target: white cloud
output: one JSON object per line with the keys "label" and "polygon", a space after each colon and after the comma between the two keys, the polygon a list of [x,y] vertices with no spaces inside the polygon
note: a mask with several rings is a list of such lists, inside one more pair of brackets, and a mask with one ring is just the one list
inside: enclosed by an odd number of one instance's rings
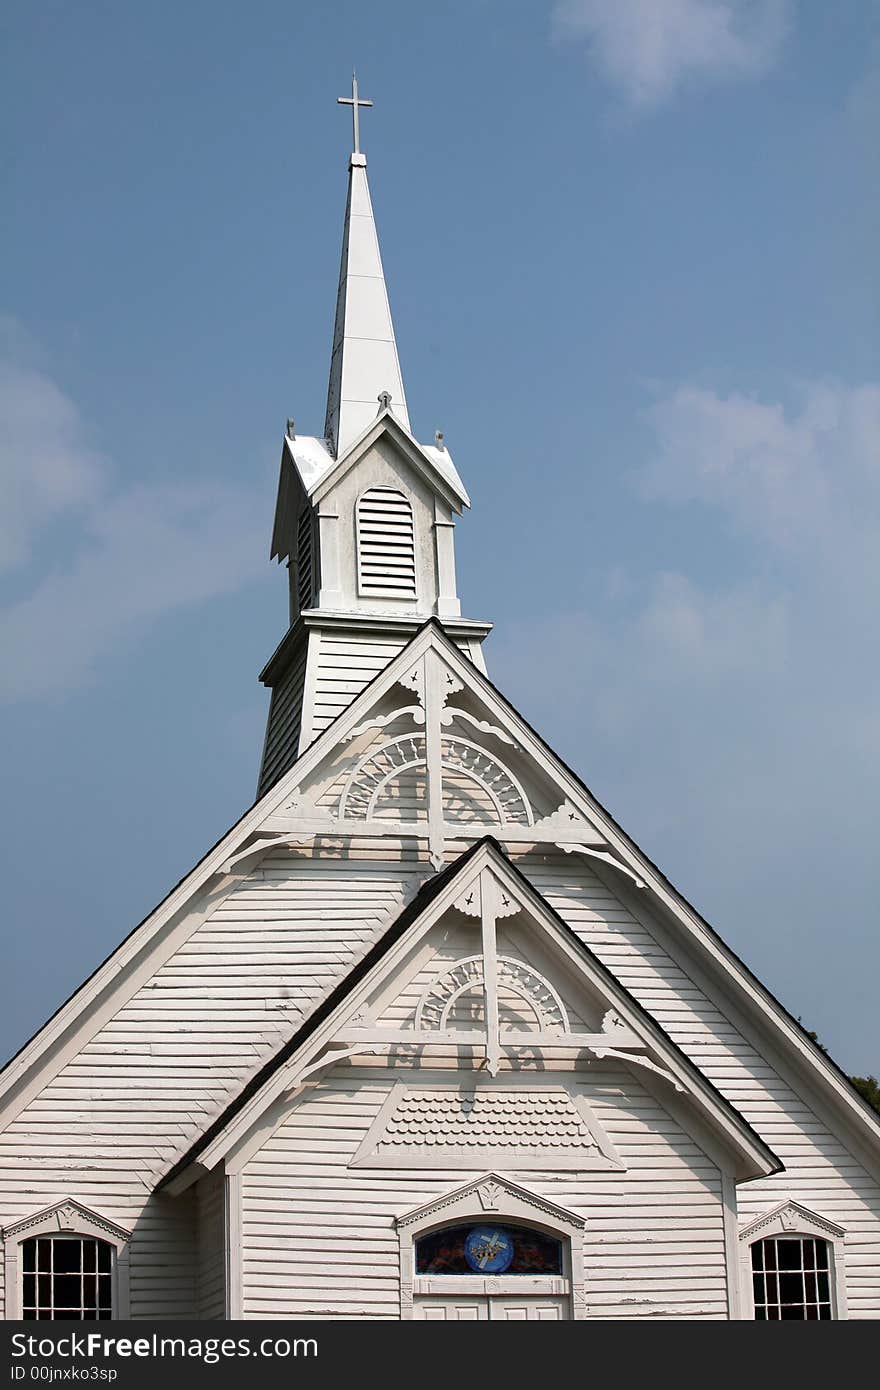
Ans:
{"label": "white cloud", "polygon": [[48,522],[67,511],[83,507],[96,497],[101,485],[102,467],[98,458],[88,446],[76,408],[51,380],[33,369],[8,361],[0,361],[0,570],[12,568],[28,559],[32,535]]}
{"label": "white cloud", "polygon": [[737,531],[768,546],[788,550],[790,561],[826,569],[823,585],[859,584],[873,568],[880,575],[876,540],[880,523],[880,386],[870,383],[852,387],[820,382],[803,384],[795,412],[734,393],[726,397],[686,385],[652,407],[648,414],[657,436],[658,452],[643,471],[641,486],[644,496],[673,503],[698,502],[720,509]]}
{"label": "white cloud", "polygon": [[73,554],[66,546],[64,557],[47,543],[35,584],[0,607],[0,698],[60,696],[91,679],[102,656],[116,643],[167,613],[237,589],[246,582],[267,574],[264,499],[258,490],[222,485],[120,485],[109,466],[84,444],[86,432],[77,407],[46,374],[0,360],[0,416],[5,421],[0,451],[0,555],[7,568],[23,564],[53,521],[66,514],[75,520]]}
{"label": "white cloud", "polygon": [[756,78],[772,68],[789,28],[793,7],[792,0],[560,0],[553,10],[553,29],[557,37],[584,45],[590,58],[634,106],[654,106],[672,95],[682,84],[696,80],[705,83]]}

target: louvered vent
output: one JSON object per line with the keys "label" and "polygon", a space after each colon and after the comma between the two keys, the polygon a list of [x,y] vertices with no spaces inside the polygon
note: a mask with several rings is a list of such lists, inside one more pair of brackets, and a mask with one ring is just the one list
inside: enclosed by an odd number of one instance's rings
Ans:
{"label": "louvered vent", "polygon": [[305,509],[300,513],[297,529],[297,570],[296,574],[298,603],[300,611],[310,607],[313,599],[314,579],[313,546],[313,520],[311,510]]}
{"label": "louvered vent", "polygon": [[357,510],[358,582],[360,594],[366,596],[412,598],[416,596],[414,524],[411,504],[401,492],[391,488],[379,487],[366,491],[359,500]]}

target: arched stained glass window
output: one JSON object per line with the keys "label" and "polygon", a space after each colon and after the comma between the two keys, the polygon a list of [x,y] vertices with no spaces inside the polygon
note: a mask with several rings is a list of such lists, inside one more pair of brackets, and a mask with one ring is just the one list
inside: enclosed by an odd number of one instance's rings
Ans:
{"label": "arched stained glass window", "polygon": [[562,1273],[562,1246],[560,1240],[547,1233],[523,1226],[492,1223],[469,1223],[431,1231],[422,1236],[416,1243],[416,1275],[471,1275],[475,1274],[534,1275],[558,1275]]}

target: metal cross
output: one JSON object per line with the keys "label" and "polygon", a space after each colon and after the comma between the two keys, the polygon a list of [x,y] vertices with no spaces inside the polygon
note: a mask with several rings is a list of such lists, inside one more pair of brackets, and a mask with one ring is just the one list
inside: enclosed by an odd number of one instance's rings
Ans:
{"label": "metal cross", "polygon": [[348,104],[352,106],[353,122],[353,153],[360,153],[359,142],[359,107],[372,107],[373,103],[371,100],[359,99],[356,74],[352,74],[352,98],[344,97],[337,98],[338,104]]}

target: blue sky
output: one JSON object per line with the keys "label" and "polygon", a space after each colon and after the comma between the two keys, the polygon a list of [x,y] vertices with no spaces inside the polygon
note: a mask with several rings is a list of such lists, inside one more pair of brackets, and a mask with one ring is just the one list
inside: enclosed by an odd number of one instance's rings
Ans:
{"label": "blue sky", "polygon": [[880,8],[869,0],[829,6],[791,0],[447,0],[447,4],[275,2],[120,5],[13,0],[5,8],[0,102],[11,139],[2,224],[7,272],[0,321],[0,637],[4,739],[5,955],[0,1053],[12,1052],[252,801],[267,703],[255,676],[286,626],[285,578],[267,559],[283,421],[317,433],[323,418],[350,125],[335,103],[357,65],[363,94],[376,102],[361,124],[411,414],[422,439],[443,428],[474,504],[456,532],[464,612],[497,623],[486,650],[491,675],[730,944],[850,1071],[880,1069],[878,890],[880,399],[876,263],[880,210],[872,152],[880,115]]}

